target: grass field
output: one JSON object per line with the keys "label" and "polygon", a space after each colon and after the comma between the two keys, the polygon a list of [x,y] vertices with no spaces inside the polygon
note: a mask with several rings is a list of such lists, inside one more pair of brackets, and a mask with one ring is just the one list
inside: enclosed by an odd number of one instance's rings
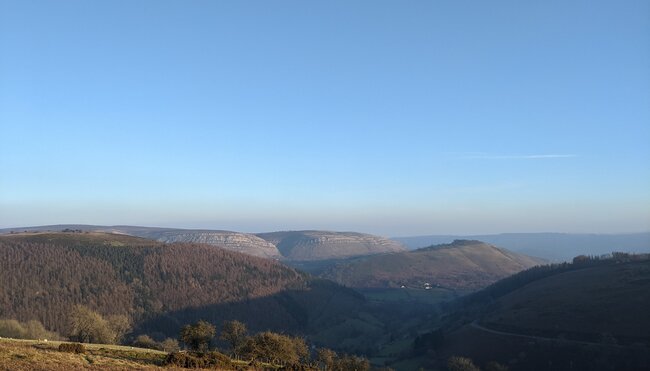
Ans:
{"label": "grass field", "polygon": [[[164,365],[168,353],[156,350],[126,346],[103,344],[83,344],[86,350],[85,354],[77,354],[58,351],[58,346],[65,342],[57,341],[25,340],[16,339],[0,338],[0,371],[33,371],[104,370],[186,370],[178,367]],[[250,367],[248,361],[231,359],[232,364],[239,370],[255,370]],[[281,367],[266,363],[260,363],[264,370],[272,370]]]}
{"label": "grass field", "polygon": [[58,347],[61,342],[53,341],[48,341],[7,339],[3,338],[0,342],[0,370],[92,370],[96,369],[107,370],[124,370],[128,369],[145,370],[160,370],[167,353],[154,350],[122,346],[99,344],[84,344],[87,350],[85,354],[79,354],[67,353],[58,351]]}

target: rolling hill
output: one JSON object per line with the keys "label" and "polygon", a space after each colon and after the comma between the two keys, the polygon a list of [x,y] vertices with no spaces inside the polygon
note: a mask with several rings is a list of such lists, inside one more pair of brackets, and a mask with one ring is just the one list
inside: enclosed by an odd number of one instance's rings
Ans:
{"label": "rolling hill", "polygon": [[433,246],[412,251],[387,254],[359,258],[337,264],[324,272],[322,276],[349,287],[364,288],[371,287],[375,288],[386,287],[398,288],[403,286],[424,288],[425,284],[457,290],[475,290],[486,286],[502,278],[541,263],[541,260],[510,252],[479,241],[457,240],[450,244]]}
{"label": "rolling hill", "polygon": [[612,234],[582,234],[560,233],[509,233],[486,235],[459,236],[455,235],[438,235],[391,238],[412,249],[431,245],[448,243],[456,239],[468,239],[479,240],[505,248],[515,252],[558,262],[569,261],[574,257],[580,255],[598,255],[610,253],[616,251],[631,253],[650,253],[650,232],[642,233]]}
{"label": "rolling hill", "polygon": [[[217,324],[228,319],[237,319],[247,323],[252,330],[272,330],[318,336],[319,331],[344,322],[346,318],[353,318],[364,310],[365,302],[361,295],[330,282],[315,279],[273,260],[255,257],[203,244],[174,243],[166,244],[138,237],[100,232],[54,233],[43,232],[0,235],[0,318],[24,321],[37,319],[47,328],[65,334],[68,316],[74,304],[82,304],[105,315],[127,315],[134,325],[134,334],[145,333],[176,337],[181,326],[199,319],[207,319]],[[352,335],[341,334],[337,340],[341,341]]]}
{"label": "rolling hill", "polygon": [[440,367],[450,355],[458,355],[470,358],[482,366],[492,360],[507,365],[512,370],[611,370],[638,370],[650,367],[650,262],[650,256],[618,254],[612,258],[533,268],[498,282],[486,289],[459,300],[448,312],[443,342],[421,349],[419,353],[428,352],[427,361],[420,365],[426,368]]}
{"label": "rolling hill", "polygon": [[73,230],[93,232],[103,232],[115,234],[122,234],[146,238],[166,243],[203,243],[254,256],[289,261],[312,261],[332,259],[337,259],[407,250],[401,244],[389,239],[373,235],[351,232],[309,231],[276,232],[255,234],[216,230],[202,230],[167,228],[128,226],[66,225],[53,225],[47,226],[12,228],[0,230],[0,234],[8,234],[14,232],[58,232],[64,230]]}

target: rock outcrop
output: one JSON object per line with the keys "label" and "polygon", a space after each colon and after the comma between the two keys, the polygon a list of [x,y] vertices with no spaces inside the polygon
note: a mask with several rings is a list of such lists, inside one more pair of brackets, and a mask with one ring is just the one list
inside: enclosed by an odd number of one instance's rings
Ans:
{"label": "rock outcrop", "polygon": [[291,231],[287,232],[258,233],[257,236],[275,245],[285,259],[299,261],[335,259],[394,252],[405,251],[405,247],[399,243],[389,239],[373,235],[351,232],[309,231]]}

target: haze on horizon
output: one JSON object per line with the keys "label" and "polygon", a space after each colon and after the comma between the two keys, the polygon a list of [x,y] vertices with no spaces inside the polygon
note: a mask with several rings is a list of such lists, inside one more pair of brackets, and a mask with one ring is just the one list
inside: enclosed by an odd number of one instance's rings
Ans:
{"label": "haze on horizon", "polygon": [[221,229],[252,232],[306,229],[352,230],[390,236],[516,232],[634,232],[650,230],[650,5],[645,1],[446,2],[338,1],[305,2],[299,1],[147,1],[96,2],[1,1],[0,11],[0,228],[54,224],[114,224]]}

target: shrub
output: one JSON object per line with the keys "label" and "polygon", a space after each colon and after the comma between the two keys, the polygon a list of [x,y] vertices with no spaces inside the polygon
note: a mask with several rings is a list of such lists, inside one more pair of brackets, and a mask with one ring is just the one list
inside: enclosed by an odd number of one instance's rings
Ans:
{"label": "shrub", "polygon": [[221,353],[214,351],[202,354],[198,353],[178,352],[172,352],[166,357],[165,364],[178,367],[189,368],[214,368],[221,369],[225,368],[228,369],[233,366],[229,357]]}
{"label": "shrub", "polygon": [[26,338],[27,334],[26,330],[21,323],[16,320],[11,319],[7,320],[0,320],[0,336],[4,337],[21,339]]}
{"label": "shrub", "polygon": [[163,351],[168,352],[176,352],[180,350],[179,344],[177,340],[171,338],[167,338],[161,342],[160,345]]}
{"label": "shrub", "polygon": [[21,339],[44,339],[57,340],[61,337],[55,332],[47,331],[42,324],[42,323],[36,320],[32,320],[25,323],[22,323],[16,320],[9,319],[7,320],[0,320],[0,337],[5,337]]}
{"label": "shrub", "polygon": [[221,368],[228,368],[232,366],[231,361],[229,357],[219,352],[215,351],[210,351],[212,352],[205,353],[203,357],[206,366]]}
{"label": "shrub", "polygon": [[216,332],[215,326],[205,321],[201,320],[192,325],[187,325],[181,330],[180,339],[191,349],[197,351],[206,351],[210,343]]}
{"label": "shrub", "polygon": [[84,343],[106,343],[110,344],[115,343],[118,339],[118,335],[111,327],[110,323],[106,320],[98,313],[78,304],[73,310],[69,319],[69,338],[73,340]]}
{"label": "shrub", "polygon": [[77,343],[61,343],[58,348],[59,351],[79,354],[83,354],[87,351],[86,350],[83,344]]}
{"label": "shrub", "polygon": [[162,349],[162,345],[153,340],[150,336],[146,335],[139,335],[135,340],[133,343],[133,346],[144,348],[160,350]]}
{"label": "shrub", "polygon": [[241,347],[241,354],[246,357],[269,360],[272,362],[276,362],[280,361],[289,364],[297,364],[306,359],[309,355],[308,349],[303,339],[300,338],[287,336],[267,331],[258,334],[248,339],[245,344]]}
{"label": "shrub", "polygon": [[449,371],[481,371],[477,366],[473,364],[472,360],[464,357],[453,356],[449,358],[447,365]]}

